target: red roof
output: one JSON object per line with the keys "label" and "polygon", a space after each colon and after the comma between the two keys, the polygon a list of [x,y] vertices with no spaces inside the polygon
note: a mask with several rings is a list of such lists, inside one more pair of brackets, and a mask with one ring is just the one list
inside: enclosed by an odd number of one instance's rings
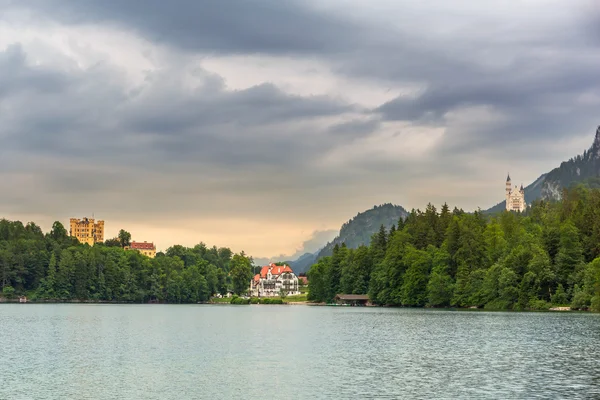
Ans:
{"label": "red roof", "polygon": [[155,248],[154,244],[153,243],[141,242],[131,242],[130,247],[131,249],[144,250],[154,250]]}
{"label": "red roof", "polygon": [[293,273],[292,269],[288,266],[287,265],[283,266],[277,266],[273,263],[268,266],[263,266],[260,273],[260,277],[265,278],[267,278],[267,274],[269,270],[270,268],[271,270],[271,274],[274,275],[279,275],[285,272]]}

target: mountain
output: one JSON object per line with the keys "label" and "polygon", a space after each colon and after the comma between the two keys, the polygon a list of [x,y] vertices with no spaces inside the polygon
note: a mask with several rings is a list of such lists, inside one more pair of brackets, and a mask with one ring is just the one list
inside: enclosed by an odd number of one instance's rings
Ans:
{"label": "mountain", "polygon": [[356,248],[362,245],[368,245],[373,234],[379,231],[380,226],[384,225],[386,229],[397,223],[400,218],[405,218],[409,214],[403,207],[389,203],[373,207],[373,208],[358,214],[352,219],[342,225],[339,235],[331,242],[318,252],[316,259],[331,255],[335,245],[345,243],[348,248]]}
{"label": "mountain", "polygon": [[348,248],[356,248],[362,245],[368,245],[373,234],[379,231],[380,226],[383,225],[388,229],[393,225],[397,223],[400,218],[405,218],[409,213],[402,207],[388,203],[373,207],[373,208],[358,214],[354,218],[343,224],[338,235],[330,242],[319,251],[313,254],[307,253],[302,256],[298,259],[290,263],[290,265],[296,274],[307,272],[310,268],[319,258],[331,255],[335,245],[345,243]]}
{"label": "mountain", "polygon": [[[537,199],[554,200],[559,200],[561,197],[561,192],[563,188],[567,188],[575,184],[583,184],[587,186],[594,187],[600,186],[600,125],[596,132],[594,141],[591,147],[582,154],[570,159],[569,161],[562,162],[560,166],[547,173],[543,174],[535,181],[525,188],[525,199],[528,204]],[[504,201],[483,212],[487,213],[495,213],[505,209],[505,201]]]}
{"label": "mountain", "polygon": [[305,253],[296,260],[288,263],[295,273],[298,274],[307,272],[310,267],[316,262],[317,253]]}

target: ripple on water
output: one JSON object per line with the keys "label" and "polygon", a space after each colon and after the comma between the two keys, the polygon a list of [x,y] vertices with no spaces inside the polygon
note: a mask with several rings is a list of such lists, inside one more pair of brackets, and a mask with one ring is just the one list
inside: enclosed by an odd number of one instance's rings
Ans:
{"label": "ripple on water", "polygon": [[144,399],[221,398],[272,399],[327,398],[494,399],[571,398],[600,398],[600,375],[596,372],[600,359],[600,316],[591,314],[453,312],[449,311],[369,308],[258,306],[69,305],[2,304],[0,308],[0,399]]}

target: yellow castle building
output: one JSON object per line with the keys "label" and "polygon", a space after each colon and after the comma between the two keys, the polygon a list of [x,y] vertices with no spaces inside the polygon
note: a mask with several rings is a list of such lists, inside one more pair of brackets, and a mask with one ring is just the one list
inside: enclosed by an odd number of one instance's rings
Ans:
{"label": "yellow castle building", "polygon": [[515,185],[513,190],[510,175],[508,175],[506,183],[506,211],[516,211],[521,212],[525,211],[526,207],[525,196],[525,192],[522,184],[520,188]]}
{"label": "yellow castle building", "polygon": [[90,218],[84,217],[83,219],[71,218],[70,221],[70,228],[69,232],[70,236],[77,238],[82,243],[86,243],[91,246],[96,243],[104,241],[104,220],[99,220],[96,222],[94,218]]}

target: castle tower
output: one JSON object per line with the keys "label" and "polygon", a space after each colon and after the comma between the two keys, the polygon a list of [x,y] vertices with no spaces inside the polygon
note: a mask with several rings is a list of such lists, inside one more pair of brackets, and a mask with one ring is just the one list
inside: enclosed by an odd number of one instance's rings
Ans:
{"label": "castle tower", "polygon": [[505,194],[507,207],[507,211],[509,208],[509,206],[508,205],[510,200],[510,196],[512,191],[512,187],[510,175],[508,174],[506,182]]}

